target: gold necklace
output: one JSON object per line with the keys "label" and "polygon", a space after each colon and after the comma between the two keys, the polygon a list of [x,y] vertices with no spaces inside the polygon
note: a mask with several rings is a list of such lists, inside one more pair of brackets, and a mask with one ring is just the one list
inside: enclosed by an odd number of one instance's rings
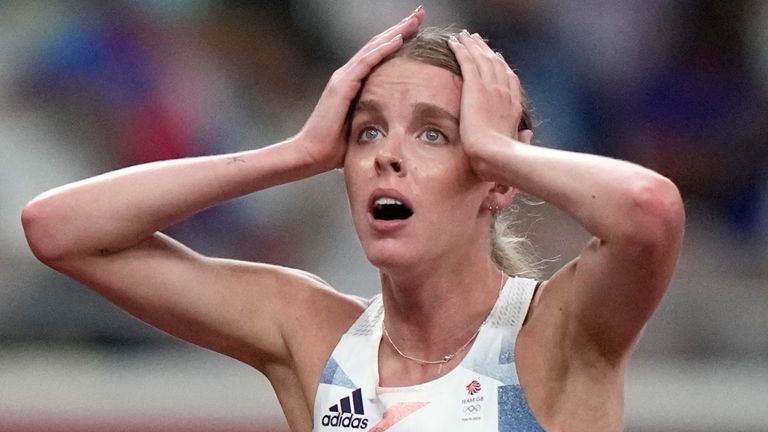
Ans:
{"label": "gold necklace", "polygon": [[[483,325],[485,325],[493,309],[493,306],[487,316],[472,336],[461,346],[454,352],[444,356],[438,360],[429,360],[421,359],[407,355],[394,343],[387,330],[386,321],[383,322],[383,333],[387,340],[401,357],[420,364],[431,365],[439,364],[438,374],[440,374],[444,365],[451,361],[454,357],[464,350],[478,335]],[[501,284],[499,288],[499,295],[503,288],[505,280],[503,270],[501,273]]]}

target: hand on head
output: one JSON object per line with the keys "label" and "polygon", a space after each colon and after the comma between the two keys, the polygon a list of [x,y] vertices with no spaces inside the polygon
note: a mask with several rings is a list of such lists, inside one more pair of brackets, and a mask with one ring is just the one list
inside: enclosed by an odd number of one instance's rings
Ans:
{"label": "hand on head", "polygon": [[320,172],[342,166],[346,149],[345,125],[348,113],[352,102],[360,90],[363,81],[373,69],[385,58],[399,49],[404,40],[416,34],[425,16],[424,9],[420,6],[407,17],[373,38],[365,45],[344,65],[333,74],[322,94],[313,112],[298,135],[311,164]]}
{"label": "hand on head", "polygon": [[485,157],[497,146],[509,138],[530,145],[533,134],[530,129],[518,130],[523,114],[523,97],[519,79],[506,62],[501,54],[493,51],[477,33],[471,35],[464,29],[457,37],[453,37],[448,41],[461,67],[463,79],[460,113],[460,133],[464,148],[471,161]]}

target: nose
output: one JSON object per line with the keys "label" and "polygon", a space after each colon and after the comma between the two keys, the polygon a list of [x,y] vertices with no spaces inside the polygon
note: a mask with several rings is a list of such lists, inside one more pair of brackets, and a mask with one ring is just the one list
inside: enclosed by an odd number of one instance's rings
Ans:
{"label": "nose", "polygon": [[381,152],[375,157],[375,169],[377,174],[382,174],[386,172],[386,171],[390,171],[399,176],[403,176],[405,173],[403,162],[402,160],[390,154]]}
{"label": "nose", "polygon": [[395,151],[395,146],[383,146],[377,153],[374,161],[376,173],[380,175],[388,171],[389,171],[399,176],[404,176],[406,173],[405,167],[402,159],[396,155],[400,153]]}

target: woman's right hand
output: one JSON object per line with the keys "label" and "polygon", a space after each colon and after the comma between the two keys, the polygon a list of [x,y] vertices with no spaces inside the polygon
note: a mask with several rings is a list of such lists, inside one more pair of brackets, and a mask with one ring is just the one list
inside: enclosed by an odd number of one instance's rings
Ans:
{"label": "woman's right hand", "polygon": [[373,38],[364,46],[343,66],[334,72],[323,92],[313,112],[296,138],[298,143],[303,146],[311,166],[319,172],[323,172],[342,166],[346,149],[345,125],[351,103],[360,90],[363,81],[373,69],[385,58],[399,49],[402,45],[403,41],[416,33],[425,16],[424,8],[420,5],[413,13],[398,23]]}

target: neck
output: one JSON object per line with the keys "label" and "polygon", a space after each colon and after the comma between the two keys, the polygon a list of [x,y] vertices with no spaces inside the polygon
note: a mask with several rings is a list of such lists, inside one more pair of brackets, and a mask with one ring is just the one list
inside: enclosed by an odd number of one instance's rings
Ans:
{"label": "neck", "polygon": [[427,360],[436,360],[453,353],[472,337],[489,314],[498,297],[502,282],[506,278],[487,257],[477,262],[464,262],[439,269],[429,266],[420,266],[421,271],[382,271],[381,275],[386,327],[393,341],[401,351],[411,356]]}

